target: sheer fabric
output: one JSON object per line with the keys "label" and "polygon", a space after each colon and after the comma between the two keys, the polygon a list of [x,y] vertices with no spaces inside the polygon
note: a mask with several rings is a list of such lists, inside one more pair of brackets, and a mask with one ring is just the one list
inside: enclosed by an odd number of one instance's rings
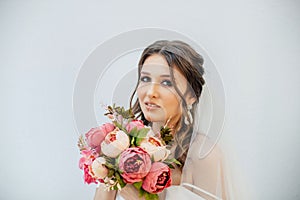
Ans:
{"label": "sheer fabric", "polygon": [[[215,145],[213,149],[204,157],[199,157],[199,148],[205,139],[208,140],[204,135],[199,134],[193,141],[190,148],[186,161],[181,174],[177,171],[173,173],[176,177],[181,176],[181,180],[179,181],[179,185],[173,185],[162,192],[159,196],[160,200],[186,199],[195,200],[199,199],[200,200],[224,200],[231,199],[229,196],[228,185],[229,183],[227,179],[224,166],[222,153],[218,146]],[[117,200],[134,199],[140,199],[137,192],[133,186],[129,186],[128,188],[124,188],[117,196]],[[120,195],[124,196],[123,199]]]}
{"label": "sheer fabric", "polygon": [[[225,113],[225,94],[221,79],[218,74],[212,63],[208,62],[204,78],[207,81],[203,88],[196,111],[194,115],[194,123],[192,137],[189,150],[187,156],[182,172],[175,172],[172,174],[176,175],[176,183],[162,192],[159,196],[161,200],[186,199],[196,200],[197,199],[201,200],[205,199],[207,200],[232,199],[229,192],[228,187],[231,183],[228,181],[227,172],[225,167],[224,156],[220,148],[217,143],[223,128]],[[116,199],[121,200],[129,199],[131,200],[140,199],[137,192],[133,186],[126,187],[120,192],[118,192]]]}
{"label": "sheer fabric", "polygon": [[[158,197],[162,200],[182,199],[217,200],[225,200],[230,199],[229,194],[228,186],[230,183],[228,180],[228,174],[225,166],[223,153],[217,143],[222,129],[224,117],[224,110],[215,108],[222,107],[222,102],[212,102],[213,94],[216,94],[215,89],[204,87],[195,115],[193,132],[189,150],[187,156],[182,172],[176,170],[172,172],[173,185],[162,192]],[[117,196],[117,200],[125,200],[120,195],[124,196],[126,200],[130,196],[130,192],[127,190],[120,192]],[[136,194],[132,190],[131,192],[132,197],[128,199],[140,199],[137,197],[133,198]]]}
{"label": "sheer fabric", "polygon": [[208,154],[204,157],[200,157],[199,148],[204,140],[210,140],[204,136],[199,134],[194,140],[191,145],[185,165],[182,172],[181,186],[183,191],[187,190],[192,192],[197,195],[198,195],[199,199],[203,198],[208,200],[223,199],[223,200],[228,199],[228,195],[227,186],[226,176],[223,161],[223,157],[221,151],[218,146],[215,145]]}
{"label": "sheer fabric", "polygon": [[224,92],[216,80],[214,82],[209,71],[208,71],[206,79],[207,83],[203,89],[195,114],[193,133],[186,161],[182,171],[180,189],[176,189],[180,192],[186,193],[192,192],[194,194],[195,198],[211,200],[222,199],[224,200],[229,199],[228,183],[229,184],[227,171],[225,167],[224,156],[222,151],[218,143],[223,127],[225,112]]}

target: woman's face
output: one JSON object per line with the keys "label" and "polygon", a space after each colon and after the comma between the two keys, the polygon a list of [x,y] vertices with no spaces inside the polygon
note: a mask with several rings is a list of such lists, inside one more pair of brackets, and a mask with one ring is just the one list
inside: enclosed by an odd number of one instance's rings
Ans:
{"label": "woman's face", "polygon": [[167,62],[163,56],[155,54],[148,57],[145,61],[142,67],[140,77],[139,84],[137,89],[137,93],[139,101],[140,106],[145,117],[148,121],[153,122],[160,122],[164,123],[170,118],[172,123],[177,123],[181,116],[182,112],[181,104],[181,100],[174,87],[174,83],[183,95],[187,87],[187,82],[183,75],[175,68],[173,69],[175,82],[175,84],[171,77],[169,67]]}

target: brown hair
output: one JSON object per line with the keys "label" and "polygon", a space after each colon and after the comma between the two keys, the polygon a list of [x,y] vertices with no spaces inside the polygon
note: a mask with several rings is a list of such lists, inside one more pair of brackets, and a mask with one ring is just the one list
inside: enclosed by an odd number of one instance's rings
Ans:
{"label": "brown hair", "polygon": [[[196,99],[195,103],[193,103],[191,111],[192,116],[194,119],[194,113],[196,105],[198,102],[202,91],[202,87],[205,83],[205,80],[203,78],[204,71],[203,64],[204,61],[201,55],[198,54],[192,47],[185,43],[181,41],[173,41],[161,40],[155,42],[144,49],[144,50],[139,61],[138,73],[139,79],[142,67],[146,59],[150,56],[156,54],[163,56],[166,60],[169,66],[170,70],[171,77],[174,82],[174,75],[173,68],[176,67],[186,79],[188,82],[189,89],[183,95],[174,83],[174,87],[181,99],[183,111],[180,121],[180,129],[175,133],[174,139],[176,147],[174,156],[182,163],[184,163],[186,158],[193,130],[193,123],[188,124],[184,123],[184,118],[188,118],[191,123],[188,113],[187,104],[185,98],[188,92]],[[140,107],[138,100],[137,100],[132,107],[132,102],[138,86],[138,82],[137,85],[131,97],[130,101],[130,105],[135,115],[143,120],[145,124],[149,123],[145,118]]]}

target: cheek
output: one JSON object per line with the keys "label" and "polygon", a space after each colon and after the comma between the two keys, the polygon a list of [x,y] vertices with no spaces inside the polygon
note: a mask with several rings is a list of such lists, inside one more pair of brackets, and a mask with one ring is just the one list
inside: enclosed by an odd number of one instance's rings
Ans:
{"label": "cheek", "polygon": [[172,94],[173,95],[166,95],[164,99],[165,99],[164,103],[166,110],[173,113],[176,112],[180,112],[180,107],[181,107],[179,99],[176,95]]}
{"label": "cheek", "polygon": [[137,95],[139,99],[142,99],[145,95],[145,90],[142,88],[138,88],[137,91]]}
{"label": "cheek", "polygon": [[163,97],[164,95],[163,99],[167,102],[169,102],[166,104],[171,105],[169,104],[173,105],[177,105],[180,104],[180,97],[175,90],[170,89],[166,90],[163,94],[164,94]]}

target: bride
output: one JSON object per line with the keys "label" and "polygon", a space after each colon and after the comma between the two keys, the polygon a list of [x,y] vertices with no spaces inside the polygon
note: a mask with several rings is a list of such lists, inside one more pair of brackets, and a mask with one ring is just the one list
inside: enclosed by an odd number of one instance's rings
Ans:
{"label": "bride", "polygon": [[[136,116],[143,120],[145,124],[151,126],[155,134],[159,133],[160,127],[166,125],[171,128],[174,141],[170,148],[172,157],[176,158],[183,165],[177,165],[171,170],[172,178],[172,186],[168,188],[159,194],[159,199],[228,199],[222,162],[222,155],[220,150],[209,137],[197,130],[198,123],[195,119],[203,87],[205,83],[203,76],[204,72],[203,63],[203,58],[189,45],[181,41],[171,41],[161,40],[153,43],[144,50],[139,61],[138,75],[139,79],[136,87],[130,101],[134,112]],[[104,186],[100,184],[96,191],[94,200],[127,200],[144,199],[139,196],[138,192],[131,184],[127,184],[121,191],[105,191]],[[214,147],[204,156],[200,156],[199,152],[204,142],[209,143]],[[137,99],[133,103],[135,95],[137,95]]]}

